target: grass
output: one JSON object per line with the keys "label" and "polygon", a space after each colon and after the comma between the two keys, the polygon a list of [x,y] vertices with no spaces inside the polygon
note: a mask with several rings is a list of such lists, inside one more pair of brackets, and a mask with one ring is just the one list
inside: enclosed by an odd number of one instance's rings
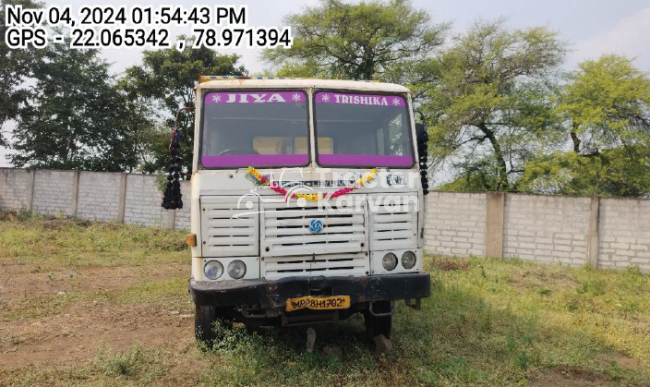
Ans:
{"label": "grass", "polygon": [[[190,326],[185,340],[156,346],[141,342],[124,351],[98,350],[93,361],[60,367],[29,366],[0,371],[0,385],[32,386],[39,385],[120,385],[291,386],[390,386],[411,385],[434,386],[621,385],[650,386],[650,278],[634,269],[620,272],[528,264],[517,260],[479,259],[452,259],[428,257],[424,266],[432,275],[432,296],[422,302],[422,311],[414,311],[400,303],[394,323],[394,350],[387,355],[377,356],[363,338],[362,319],[354,317],[342,323],[315,326],[318,344],[314,353],[305,352],[305,328],[262,328],[251,330],[237,324],[230,330],[220,330],[223,338],[214,349],[206,351],[194,342]],[[154,264],[170,265],[188,262],[189,252],[181,247],[182,233],[131,226],[7,216],[0,223],[0,265],[35,264],[59,274],[99,266],[147,267]],[[148,277],[127,286],[106,290],[77,290],[62,296],[48,296],[0,304],[0,321],[6,322],[65,314],[69,310],[99,303],[103,309],[131,305],[189,313],[193,310],[187,294],[187,271],[171,278]],[[4,342],[21,341],[9,334]]]}
{"label": "grass", "polygon": [[89,266],[134,266],[150,264],[189,263],[189,258],[184,239],[184,232],[118,224],[54,218],[42,218],[26,213],[1,213],[0,218],[0,263],[17,265],[28,264],[38,264],[40,271],[57,270],[63,268],[75,268]]}

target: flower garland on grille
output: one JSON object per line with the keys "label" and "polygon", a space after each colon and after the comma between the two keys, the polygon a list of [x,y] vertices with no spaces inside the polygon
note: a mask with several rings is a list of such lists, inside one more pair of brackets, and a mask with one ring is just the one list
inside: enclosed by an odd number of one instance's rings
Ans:
{"label": "flower garland on grille", "polygon": [[269,186],[274,191],[283,195],[288,199],[292,197],[299,199],[304,199],[307,201],[317,201],[325,199],[334,198],[347,194],[363,186],[375,178],[377,171],[373,168],[358,179],[357,183],[353,186],[347,186],[330,193],[325,192],[323,193],[305,194],[292,192],[289,196],[287,190],[279,186],[276,182],[272,182],[269,175],[263,175],[255,168],[250,165],[247,169],[247,173],[246,177],[256,185],[259,186]]}

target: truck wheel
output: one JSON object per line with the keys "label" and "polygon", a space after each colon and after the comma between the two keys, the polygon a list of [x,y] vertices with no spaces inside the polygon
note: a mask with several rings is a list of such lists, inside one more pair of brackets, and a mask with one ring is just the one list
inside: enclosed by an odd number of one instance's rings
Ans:
{"label": "truck wheel", "polygon": [[221,308],[214,306],[196,305],[195,320],[195,335],[197,340],[211,346],[217,338],[217,332],[215,332],[215,322],[219,320],[222,324],[222,327],[229,328],[231,322],[227,315],[227,311],[225,308]]}
{"label": "truck wheel", "polygon": [[[367,340],[373,341],[376,336],[383,335],[387,338],[390,339],[392,327],[392,315],[379,317],[371,314],[369,311],[364,312],[364,318]],[[375,302],[373,305],[373,311],[376,313],[387,313],[391,311],[391,304],[388,300],[387,302]]]}

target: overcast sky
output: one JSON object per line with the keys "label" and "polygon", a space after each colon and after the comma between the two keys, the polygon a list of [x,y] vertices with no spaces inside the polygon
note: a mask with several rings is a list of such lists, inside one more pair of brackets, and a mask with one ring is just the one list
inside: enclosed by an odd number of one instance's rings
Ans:
{"label": "overcast sky", "polygon": [[[492,20],[501,17],[507,18],[507,25],[514,28],[544,25],[559,32],[562,39],[568,42],[571,50],[567,58],[566,69],[572,69],[579,62],[585,59],[596,58],[605,53],[623,54],[636,59],[635,65],[650,74],[650,0],[548,0],[544,1],[536,0],[413,0],[414,6],[427,10],[431,15],[434,22],[453,22],[453,33],[461,32],[477,19]],[[280,0],[273,1],[265,0],[236,1],[232,0],[222,4],[248,4],[248,26],[281,26],[284,14],[300,11],[301,7],[318,4],[318,0],[310,0],[297,5],[296,1]],[[112,64],[112,73],[119,74],[127,67],[140,62],[142,50],[110,49],[103,52],[104,57]],[[243,63],[250,72],[261,72],[265,65],[259,59],[259,50],[240,49],[221,52],[241,54]],[[45,0],[48,5],[71,5],[75,13],[82,4],[115,4],[131,5],[124,1],[61,0]],[[9,166],[4,156],[8,151],[0,146],[0,166]],[[192,1],[175,1],[187,7],[204,3]],[[189,28],[172,31],[179,33],[190,33]],[[205,2],[212,6],[220,2]],[[137,2],[143,6],[147,2]]]}

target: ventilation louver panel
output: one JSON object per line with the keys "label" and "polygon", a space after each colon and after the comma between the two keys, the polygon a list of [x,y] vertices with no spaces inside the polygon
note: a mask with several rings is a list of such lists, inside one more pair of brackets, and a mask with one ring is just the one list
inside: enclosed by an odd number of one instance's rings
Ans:
{"label": "ventilation louver panel", "polygon": [[416,197],[401,204],[395,208],[391,208],[392,202],[387,203],[379,201],[375,198],[375,204],[369,214],[371,226],[370,243],[372,251],[383,250],[408,249],[413,249],[417,247],[417,208],[415,203]]}
{"label": "ventilation louver panel", "polygon": [[257,198],[247,199],[254,204],[250,209],[240,203],[240,208],[238,208],[239,197],[202,197],[200,201],[201,207],[201,221],[202,255],[208,257],[259,256],[259,204]]}

